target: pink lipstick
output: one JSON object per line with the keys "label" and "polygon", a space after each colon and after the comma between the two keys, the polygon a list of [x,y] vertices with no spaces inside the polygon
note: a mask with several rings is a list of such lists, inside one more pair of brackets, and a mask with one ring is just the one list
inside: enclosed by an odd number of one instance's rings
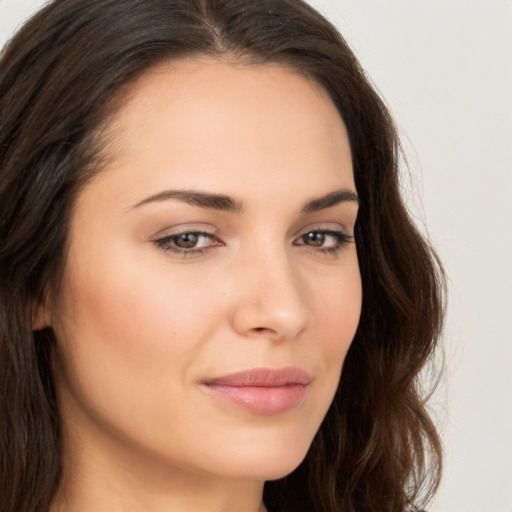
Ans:
{"label": "pink lipstick", "polygon": [[217,397],[256,414],[269,415],[282,413],[302,403],[312,379],[305,371],[295,367],[275,368],[258,368],[226,375],[206,381],[204,385],[206,389]]}

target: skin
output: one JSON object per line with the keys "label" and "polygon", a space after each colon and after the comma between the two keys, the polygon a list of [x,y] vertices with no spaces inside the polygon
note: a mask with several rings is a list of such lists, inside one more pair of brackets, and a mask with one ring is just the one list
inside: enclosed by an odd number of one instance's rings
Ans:
{"label": "skin", "polygon": [[[355,244],[349,239],[341,243],[332,235],[313,234],[322,229],[353,235],[358,201],[348,200],[307,213],[301,211],[307,202],[339,190],[355,191],[347,132],[330,98],[319,86],[283,66],[253,65],[198,58],[162,65],[145,74],[132,87],[107,130],[110,140],[108,166],[79,192],[71,222],[69,252],[57,294],[41,308],[37,328],[50,325],[56,334],[55,373],[64,433],[64,479],[51,511],[192,511],[253,512],[266,510],[261,500],[264,480],[280,478],[294,470],[302,461],[336,391],[344,359],[357,328],[361,305],[361,285]],[[293,366],[307,371],[312,379],[302,402],[280,414],[259,414],[219,399],[203,389],[204,380],[251,368],[278,368]],[[241,211],[226,211],[190,204],[178,198],[147,199],[168,190],[197,191],[233,197]],[[175,254],[177,233],[207,232],[199,238],[201,253]],[[321,245],[315,245],[305,235],[310,232]],[[167,236],[167,246],[155,242]]]}

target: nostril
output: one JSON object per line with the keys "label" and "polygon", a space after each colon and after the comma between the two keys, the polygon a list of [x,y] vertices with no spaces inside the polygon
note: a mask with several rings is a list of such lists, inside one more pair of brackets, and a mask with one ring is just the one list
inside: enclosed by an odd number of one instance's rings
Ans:
{"label": "nostril", "polygon": [[272,327],[255,327],[251,329],[252,334],[255,335],[274,335],[278,332],[276,330],[271,328]]}
{"label": "nostril", "polygon": [[242,335],[262,339],[268,338],[274,340],[294,339],[305,328],[307,316],[307,309],[302,296],[287,283],[287,289],[283,286],[275,295],[269,296],[264,294],[264,290],[257,286],[251,292],[251,296],[236,297],[231,321],[233,328]]}

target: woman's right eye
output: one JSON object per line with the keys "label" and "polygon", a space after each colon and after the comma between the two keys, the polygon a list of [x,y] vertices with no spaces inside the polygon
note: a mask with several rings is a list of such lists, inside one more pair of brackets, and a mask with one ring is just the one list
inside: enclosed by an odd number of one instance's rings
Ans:
{"label": "woman's right eye", "polygon": [[166,252],[172,252],[186,256],[187,255],[203,254],[208,249],[222,244],[211,234],[206,232],[191,231],[171,235],[161,238],[155,241],[155,244]]}

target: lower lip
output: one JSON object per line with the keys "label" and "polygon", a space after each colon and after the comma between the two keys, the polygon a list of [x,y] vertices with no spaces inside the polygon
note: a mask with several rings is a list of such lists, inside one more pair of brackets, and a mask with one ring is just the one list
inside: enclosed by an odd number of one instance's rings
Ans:
{"label": "lower lip", "polygon": [[268,415],[273,415],[282,413],[295,407],[302,403],[306,395],[308,386],[300,384],[293,384],[281,386],[238,386],[218,385],[212,384],[205,386],[209,391],[218,397],[239,407],[257,414]]}

